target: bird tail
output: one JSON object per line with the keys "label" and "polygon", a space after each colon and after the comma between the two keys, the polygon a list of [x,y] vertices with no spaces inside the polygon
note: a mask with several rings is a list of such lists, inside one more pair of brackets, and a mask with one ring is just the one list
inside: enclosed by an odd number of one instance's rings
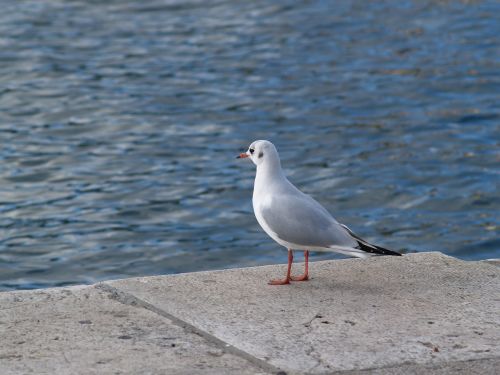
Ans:
{"label": "bird tail", "polygon": [[401,256],[402,254],[370,243],[366,241],[357,235],[346,226],[341,224],[348,232],[358,243],[358,249],[364,251],[373,255],[382,255]]}

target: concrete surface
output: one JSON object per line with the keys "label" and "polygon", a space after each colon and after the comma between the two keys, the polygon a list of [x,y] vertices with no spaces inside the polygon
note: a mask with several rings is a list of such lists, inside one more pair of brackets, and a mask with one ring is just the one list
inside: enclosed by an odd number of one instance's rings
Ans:
{"label": "concrete surface", "polygon": [[[0,293],[0,374],[48,373],[55,374],[120,374],[124,373],[175,374],[218,374],[273,373],[300,374],[498,374],[500,366],[500,268],[493,262],[466,262],[438,253],[418,253],[404,256],[317,262],[310,265],[312,280],[284,286],[268,286],[266,280],[283,275],[286,266],[271,266],[119,280],[101,283],[94,286]],[[295,268],[295,274],[301,271],[300,265]]]}
{"label": "concrete surface", "polygon": [[0,374],[121,374],[125,373],[142,374],[178,374],[235,373],[252,374],[265,372],[242,357],[227,353],[225,348],[179,326],[167,318],[142,307],[119,302],[110,297],[109,293],[93,286],[18,292],[0,293]]}

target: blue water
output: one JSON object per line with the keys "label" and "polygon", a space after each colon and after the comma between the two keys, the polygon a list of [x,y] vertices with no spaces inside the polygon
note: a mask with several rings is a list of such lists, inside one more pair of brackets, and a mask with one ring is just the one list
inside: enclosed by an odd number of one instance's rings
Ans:
{"label": "blue water", "polygon": [[[255,139],[269,139],[277,145],[289,180],[324,204],[336,217],[364,237],[386,247],[408,251],[439,251],[468,260],[500,257],[499,221],[500,59],[500,4],[496,1],[185,1],[121,1],[3,0],[0,21],[0,290],[58,286],[125,277],[279,263],[286,261],[285,252],[261,231],[252,213],[251,199],[254,168],[248,160],[233,159]],[[337,257],[329,254],[315,254],[313,260]]]}

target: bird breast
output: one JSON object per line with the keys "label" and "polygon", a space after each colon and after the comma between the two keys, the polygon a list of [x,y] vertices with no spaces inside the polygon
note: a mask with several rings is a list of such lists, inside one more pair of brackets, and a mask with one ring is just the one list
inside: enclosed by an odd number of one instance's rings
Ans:
{"label": "bird breast", "polygon": [[269,207],[272,203],[272,196],[268,194],[264,195],[254,194],[252,202],[253,202],[254,213],[259,224],[266,233],[274,240],[279,243],[283,245],[277,234],[273,231],[269,227],[263,217],[262,212],[264,209]]}

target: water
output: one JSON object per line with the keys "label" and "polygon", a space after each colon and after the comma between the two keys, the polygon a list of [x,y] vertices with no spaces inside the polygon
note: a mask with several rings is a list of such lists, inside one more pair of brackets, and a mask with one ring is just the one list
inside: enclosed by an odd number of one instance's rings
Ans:
{"label": "water", "polygon": [[[254,169],[248,160],[233,159],[255,139],[271,139],[280,150],[283,164],[291,181],[323,203],[337,218],[368,239],[391,248],[412,251],[438,250],[467,260],[500,257],[498,208],[499,162],[500,7],[497,1],[472,2],[464,1],[249,1],[31,1],[3,0],[0,23],[0,290],[58,286],[140,275],[163,274],[285,262],[286,254],[261,231],[252,213],[251,196]],[[335,258],[333,254],[316,254],[313,259]]]}

